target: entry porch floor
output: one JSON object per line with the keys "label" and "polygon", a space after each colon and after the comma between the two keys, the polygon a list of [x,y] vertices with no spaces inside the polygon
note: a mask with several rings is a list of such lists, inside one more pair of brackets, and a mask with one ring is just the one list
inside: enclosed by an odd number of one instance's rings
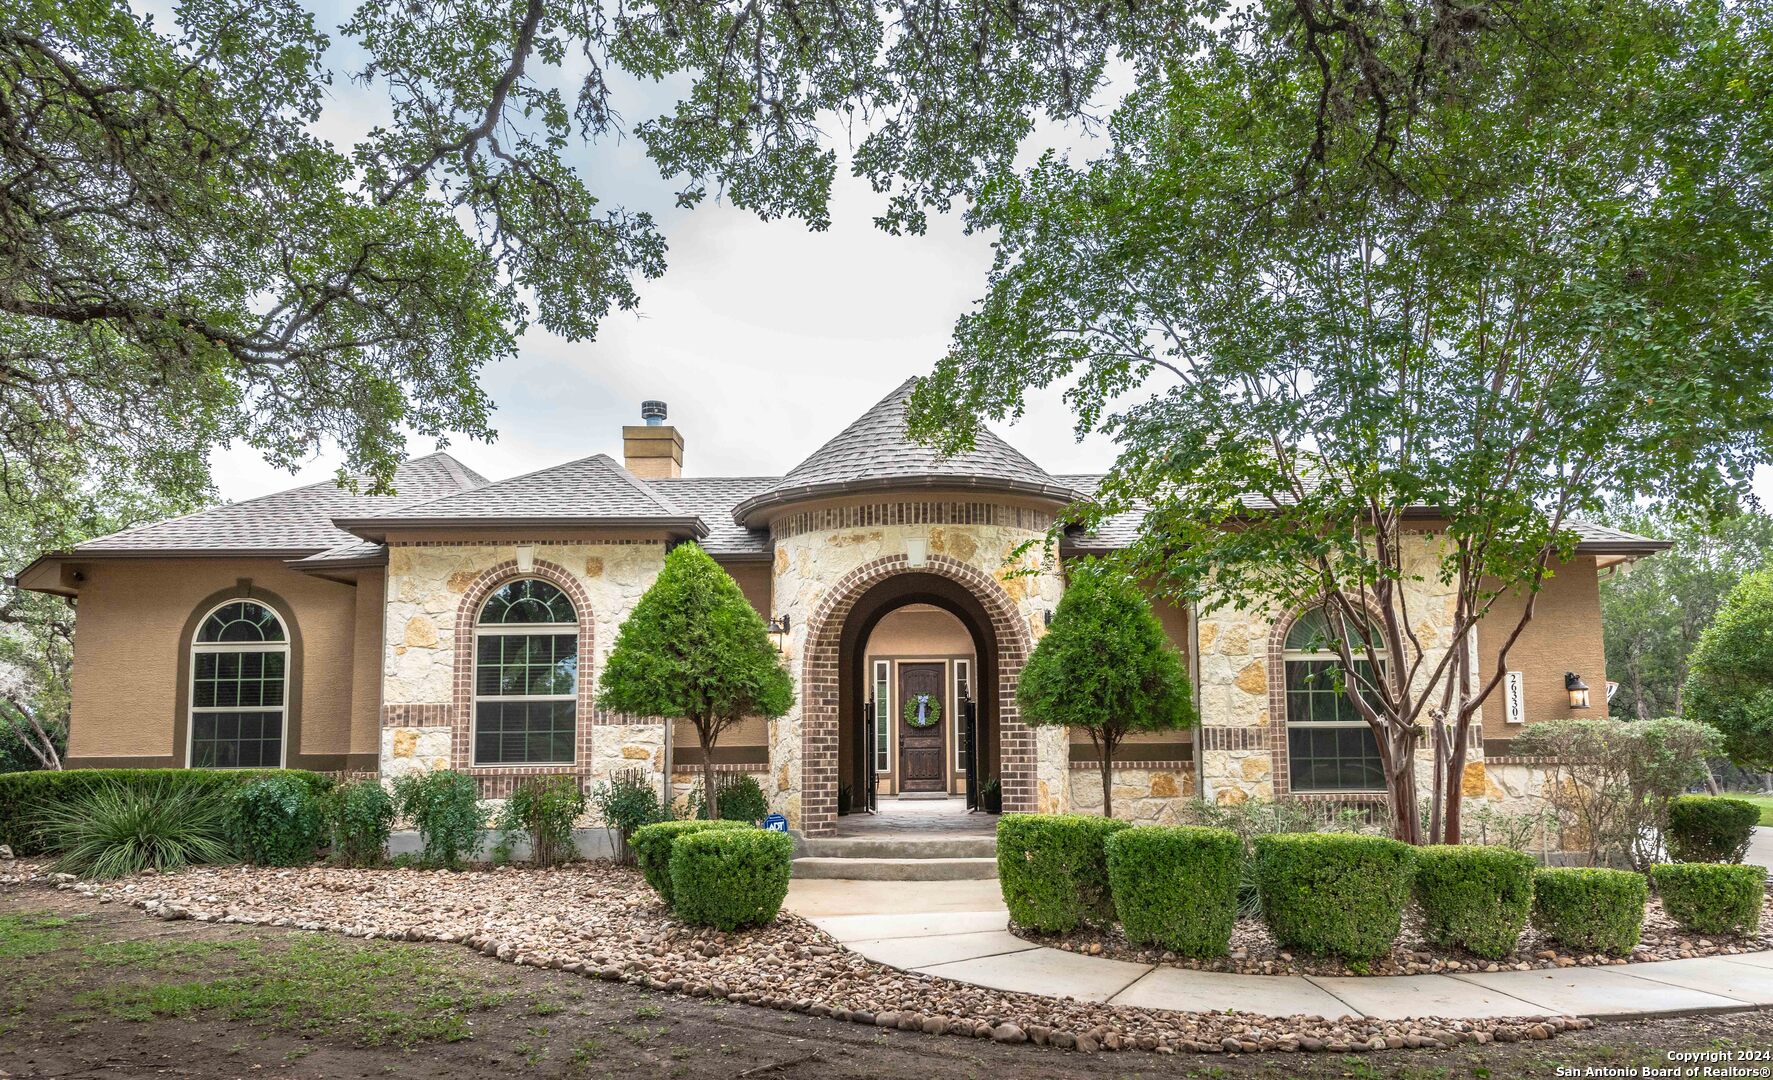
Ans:
{"label": "entry porch floor", "polygon": [[838,817],[835,836],[839,838],[881,838],[931,836],[995,835],[998,815],[967,811],[964,796],[952,796],[939,798],[892,796],[882,795],[877,798],[877,811],[873,814],[857,812]]}

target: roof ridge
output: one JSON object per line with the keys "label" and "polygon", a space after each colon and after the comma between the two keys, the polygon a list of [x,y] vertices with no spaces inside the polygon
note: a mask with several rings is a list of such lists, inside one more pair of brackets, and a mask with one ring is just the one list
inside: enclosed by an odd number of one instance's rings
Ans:
{"label": "roof ridge", "polygon": [[672,502],[606,453],[600,453],[592,456],[605,462],[616,474],[629,482],[638,491],[645,495],[674,516],[697,516],[687,514]]}

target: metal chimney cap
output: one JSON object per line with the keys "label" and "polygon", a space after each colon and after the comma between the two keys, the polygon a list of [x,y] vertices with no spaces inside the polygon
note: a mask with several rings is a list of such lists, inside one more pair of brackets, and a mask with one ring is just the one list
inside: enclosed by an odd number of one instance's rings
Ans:
{"label": "metal chimney cap", "polygon": [[641,403],[641,417],[647,426],[661,426],[667,417],[667,403],[660,400],[646,400]]}

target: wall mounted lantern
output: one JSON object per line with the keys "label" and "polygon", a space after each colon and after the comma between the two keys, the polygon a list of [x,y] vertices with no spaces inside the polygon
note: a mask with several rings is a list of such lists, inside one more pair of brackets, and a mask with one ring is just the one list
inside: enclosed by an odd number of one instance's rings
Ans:
{"label": "wall mounted lantern", "polygon": [[785,614],[778,617],[766,620],[767,630],[772,644],[778,653],[786,653],[790,628],[789,616]]}
{"label": "wall mounted lantern", "polygon": [[1566,672],[1565,679],[1565,686],[1569,700],[1569,707],[1573,710],[1589,709],[1590,705],[1590,689],[1576,672]]}
{"label": "wall mounted lantern", "polygon": [[1054,611],[1049,608],[1044,610],[1043,614],[1044,624],[1048,629],[1052,626],[1054,618]]}

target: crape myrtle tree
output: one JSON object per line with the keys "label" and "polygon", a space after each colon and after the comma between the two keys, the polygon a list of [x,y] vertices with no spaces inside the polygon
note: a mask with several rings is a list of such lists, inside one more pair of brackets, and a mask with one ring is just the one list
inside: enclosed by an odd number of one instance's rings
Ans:
{"label": "crape myrtle tree", "polygon": [[1715,727],[1723,736],[1723,750],[1738,766],[1761,771],[1773,771],[1773,569],[1746,575],[1729,593],[1711,624],[1703,631],[1693,652],[1685,692],[1687,717]]}
{"label": "crape myrtle tree", "polygon": [[[1109,147],[1087,161],[1051,154],[983,185],[969,222],[999,236],[987,291],[911,404],[916,431],[944,446],[964,445],[978,421],[1020,414],[1028,388],[1065,383],[1080,434],[1099,430],[1118,440],[1121,456],[1080,518],[1144,510],[1143,536],[1123,557],[1131,576],[1203,609],[1323,610],[1350,703],[1375,734],[1399,839],[1457,842],[1468,731],[1503,676],[1542,586],[1575,552],[1574,521],[1611,493],[1702,516],[1730,508],[1768,455],[1773,267],[1773,18],[1766,4],[1258,1],[1231,5],[1201,48],[1133,62],[1139,78],[1108,123]],[[1411,763],[1426,739],[1434,749],[1433,790],[1420,793]]]}
{"label": "crape myrtle tree", "polygon": [[1023,720],[1031,725],[1079,728],[1088,732],[1100,763],[1104,817],[1112,817],[1113,762],[1116,749],[1130,733],[1168,731],[1194,726],[1198,719],[1180,654],[1170,643],[1146,596],[1114,566],[1088,560],[1072,565],[1068,585],[1049,628],[1027,660],[1017,688],[1017,703]]}
{"label": "crape myrtle tree", "polygon": [[731,576],[696,544],[684,543],[671,550],[661,572],[621,625],[599,681],[599,706],[619,712],[689,721],[696,731],[703,762],[703,804],[708,817],[717,816],[714,750],[722,735],[746,717],[778,718],[793,705],[793,686],[783,661],[769,640],[766,625]]}

